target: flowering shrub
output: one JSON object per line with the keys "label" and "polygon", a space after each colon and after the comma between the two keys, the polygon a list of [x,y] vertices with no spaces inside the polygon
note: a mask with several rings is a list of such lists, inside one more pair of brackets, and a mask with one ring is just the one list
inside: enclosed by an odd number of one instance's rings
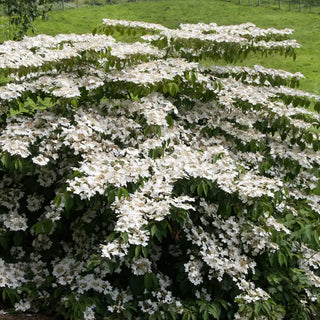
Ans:
{"label": "flowering shrub", "polygon": [[[17,42],[7,42],[0,46],[1,88],[0,187],[1,233],[0,286],[3,301],[17,310],[62,314],[67,319],[180,319],[184,320],[211,319],[318,319],[320,315],[320,254],[319,249],[320,215],[320,144],[318,137],[320,97],[295,89],[303,75],[261,67],[205,66],[198,63],[202,59],[222,59],[229,63],[244,59],[250,50],[265,55],[277,53],[295,57],[296,41],[287,39],[293,30],[260,29],[249,23],[236,26],[218,26],[214,24],[181,25],[176,31],[152,23],[107,20],[91,35],[60,35],[53,37],[42,35]],[[142,35],[143,42],[121,43],[110,36],[115,32]]]}

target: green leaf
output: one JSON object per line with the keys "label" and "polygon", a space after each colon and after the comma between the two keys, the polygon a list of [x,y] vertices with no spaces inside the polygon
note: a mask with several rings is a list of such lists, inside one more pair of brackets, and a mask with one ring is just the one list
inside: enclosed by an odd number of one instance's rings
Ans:
{"label": "green leaf", "polygon": [[196,180],[191,184],[190,189],[190,190],[193,194],[195,190],[196,190],[198,186],[198,184]]}
{"label": "green leaf", "polygon": [[202,193],[204,189],[203,190],[203,185],[202,181],[198,184],[197,188],[197,192],[198,196],[201,196]]}
{"label": "green leaf", "polygon": [[156,276],[152,271],[151,273],[144,274],[144,282],[145,288],[149,291],[155,290],[158,286],[158,280]]}
{"label": "green leaf", "polygon": [[43,230],[42,222],[40,221],[36,223],[31,227],[32,228],[30,229],[35,231],[35,235],[36,235],[40,234]]}
{"label": "green leaf", "polygon": [[203,190],[206,197],[208,194],[208,186],[203,180],[202,182],[203,186]]}
{"label": "green leaf", "polygon": [[141,249],[144,257],[147,258],[148,257],[149,249],[147,246],[142,246]]}
{"label": "green leaf", "polygon": [[2,236],[0,236],[0,244],[3,249],[6,250],[8,249],[8,239],[6,237]]}
{"label": "green leaf", "polygon": [[109,72],[110,68],[110,64],[107,60],[107,62],[105,62],[104,66],[104,70],[105,72]]}
{"label": "green leaf", "polygon": [[171,320],[176,320],[177,318],[176,319],[176,314],[172,311],[170,309],[169,314],[171,316]]}
{"label": "green leaf", "polygon": [[68,214],[72,208],[74,204],[74,199],[72,194],[68,193],[64,193],[64,199],[65,209]]}
{"label": "green leaf", "polygon": [[154,224],[151,228],[151,235],[152,237],[156,234],[157,230],[157,226],[155,225]]}
{"label": "green leaf", "polygon": [[118,188],[118,193],[117,195],[118,199],[121,199],[121,197],[127,198],[129,197],[129,193],[128,192],[125,188],[121,187]]}
{"label": "green leaf", "polygon": [[216,303],[212,303],[209,307],[208,312],[209,310],[209,314],[213,316],[214,318],[219,319],[220,317],[221,311],[221,307]]}
{"label": "green leaf", "polygon": [[141,246],[139,245],[135,247],[135,257],[139,257],[140,255],[141,250]]}
{"label": "green leaf", "polygon": [[178,92],[179,90],[179,86],[175,83],[169,83],[168,86],[168,90],[171,96],[175,96]]}
{"label": "green leaf", "polygon": [[2,163],[5,168],[9,168],[10,161],[10,157],[5,154],[3,154],[1,158],[1,161]]}
{"label": "green leaf", "polygon": [[58,194],[57,194],[53,201],[53,205],[54,203],[57,207],[60,206],[62,199],[62,194],[60,193]]}
{"label": "green leaf", "polygon": [[76,109],[78,106],[78,100],[76,99],[72,99],[71,101],[71,105],[75,107]]}
{"label": "green leaf", "polygon": [[117,189],[113,189],[105,191],[107,192],[107,195],[108,203],[113,203],[115,200],[116,195],[117,191]]}
{"label": "green leaf", "polygon": [[279,253],[278,251],[278,261],[280,266],[286,265],[287,267],[287,259],[285,255],[281,250]]}
{"label": "green leaf", "polygon": [[168,92],[169,88],[168,84],[166,83],[165,83],[162,88],[163,93],[166,94]]}
{"label": "green leaf", "polygon": [[51,220],[47,220],[43,222],[43,229],[44,233],[45,233],[49,234],[53,228],[53,222]]}
{"label": "green leaf", "polygon": [[93,256],[87,264],[87,270],[91,271],[101,264],[101,260],[100,256],[96,255],[93,255]]}
{"label": "green leaf", "polygon": [[120,235],[120,236],[122,239],[124,243],[128,243],[129,239],[127,232],[122,232]]}
{"label": "green leaf", "polygon": [[174,122],[173,118],[169,115],[167,115],[166,118],[167,124],[170,126],[174,126]]}
{"label": "green leaf", "polygon": [[16,232],[14,235],[13,239],[14,241],[15,246],[20,246],[22,242],[23,238],[23,234],[20,232]]}

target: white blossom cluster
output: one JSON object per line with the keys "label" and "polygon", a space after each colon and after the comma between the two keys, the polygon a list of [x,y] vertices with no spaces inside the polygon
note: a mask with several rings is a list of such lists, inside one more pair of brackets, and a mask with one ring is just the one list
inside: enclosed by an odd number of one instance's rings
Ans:
{"label": "white blossom cluster", "polygon": [[166,28],[160,24],[149,23],[141,21],[135,21],[121,20],[107,19],[103,19],[103,24],[109,26],[118,26],[120,25],[125,27],[140,28],[141,28],[149,30],[165,30],[168,28]]}
{"label": "white blossom cluster", "polygon": [[6,263],[2,258],[0,261],[1,274],[0,281],[0,287],[3,288],[16,288],[21,286],[21,284],[25,282],[25,273],[23,269],[24,266],[20,263],[21,264],[14,264]]}
{"label": "white blossom cluster", "polygon": [[[104,35],[66,35],[25,38],[20,43],[7,42],[0,46],[0,68],[14,73],[7,84],[0,87],[2,119],[0,125],[0,244],[5,253],[0,258],[0,290],[15,290],[20,300],[12,304],[16,311],[38,311],[42,301],[50,301],[53,294],[58,310],[70,312],[74,318],[90,320],[112,314],[135,319],[165,319],[173,314],[179,317],[200,305],[198,315],[209,305],[217,312],[229,307],[234,319],[250,319],[250,307],[263,311],[254,319],[269,319],[267,312],[275,312],[272,319],[284,317],[272,284],[274,263],[289,280],[290,271],[302,275],[307,287],[297,293],[305,305],[316,302],[320,286],[319,234],[316,225],[320,208],[319,183],[320,147],[316,130],[320,125],[318,113],[303,108],[303,103],[317,103],[320,97],[284,86],[298,80],[303,76],[256,66],[252,68],[230,66],[203,68],[189,54],[196,53],[183,40],[202,41],[212,45],[214,51],[218,43],[226,43],[246,48],[260,47],[265,49],[294,48],[299,46],[287,37],[293,30],[261,29],[249,23],[238,26],[219,26],[215,24],[182,25],[175,31],[153,24],[105,19],[101,30],[128,29],[154,33],[146,38],[153,44],[143,43],[124,44]],[[26,92],[34,96],[35,110],[28,113],[23,110]],[[20,113],[11,109],[15,102],[22,108]],[[43,108],[44,96],[48,98],[47,107]],[[163,49],[162,43],[165,38],[168,51]],[[47,71],[43,66],[48,62],[51,66]],[[293,97],[302,101],[296,106]],[[35,288],[37,295],[27,293]],[[192,299],[197,302],[189,309]],[[264,310],[260,305],[269,303]]]}
{"label": "white blossom cluster", "polygon": [[[218,43],[230,43],[239,44],[243,47],[250,46],[250,42],[254,39],[253,46],[267,49],[271,48],[290,47],[294,48],[301,46],[294,40],[280,40],[293,33],[292,29],[277,30],[273,28],[263,29],[257,27],[251,23],[247,23],[239,25],[229,26],[219,26],[215,23],[206,24],[202,23],[194,24],[181,24],[179,29],[169,29],[157,24],[141,22],[121,20],[104,19],[103,23],[108,27],[113,26],[122,27],[139,28],[150,31],[158,31],[160,36],[164,36],[170,39],[193,39]],[[152,37],[145,37],[145,39],[153,40],[158,38]],[[269,37],[274,38],[274,41],[270,41]]]}
{"label": "white blossom cluster", "polygon": [[[268,68],[266,68],[260,65],[254,65],[251,69],[250,67],[234,66],[213,66],[209,68],[209,72],[215,74],[219,75],[221,77],[229,77],[230,75],[235,78],[241,78],[242,81],[249,84],[254,84],[258,85],[262,84],[267,85],[273,85],[270,83],[271,79],[274,84],[277,81],[285,81],[289,82],[293,80],[298,81],[304,78],[303,74],[297,72],[293,74],[287,71]],[[207,68],[203,68],[204,72]]]}
{"label": "white blossom cluster", "polygon": [[[39,71],[20,76],[13,73],[11,75],[14,81],[0,87],[0,99],[4,101],[11,101],[23,96],[27,92],[35,93],[39,92],[43,92],[49,95],[66,98],[79,97],[81,88],[88,90],[95,89],[102,86],[106,80],[106,74],[94,66],[90,66],[84,69],[78,68],[74,70],[74,73],[59,71],[58,64],[71,64],[78,59],[84,59],[81,54],[93,50],[97,55],[96,57],[98,66],[108,63],[112,60],[116,60],[120,64],[130,64],[134,61],[145,60],[151,58],[161,58],[164,53],[160,50],[144,43],[116,43],[113,38],[100,35],[84,35],[82,37],[75,35],[59,35],[54,37],[47,36],[43,39],[40,37],[39,47],[25,47],[28,57],[15,47],[14,43],[10,42],[3,44],[9,52],[11,64],[6,64],[7,68],[14,70],[19,69],[25,60],[30,61],[29,56],[35,61],[32,67],[37,67]],[[52,46],[48,47],[46,52],[41,51],[46,45],[45,40],[49,37],[48,42],[52,42]],[[50,70],[44,72],[48,62]],[[108,55],[108,58],[101,58],[101,54]],[[28,43],[27,38],[22,41]],[[54,59],[51,56],[56,55]],[[4,55],[2,59],[6,59]],[[56,67],[53,63],[57,63]]]}
{"label": "white blossom cluster", "polygon": [[160,82],[164,80],[173,80],[177,76],[182,76],[186,70],[187,71],[197,68],[197,64],[188,62],[180,59],[169,59],[165,60],[158,60],[149,62],[135,66],[131,68],[127,68],[117,71],[111,72],[108,76],[109,81],[117,81],[132,82],[138,84],[152,84]]}
{"label": "white blossom cluster", "polygon": [[41,68],[42,65],[48,64],[53,65],[58,62],[75,57],[80,57],[82,52],[86,52],[92,50],[98,52],[107,50],[115,41],[112,37],[107,37],[103,35],[98,35],[94,36],[91,34],[78,35],[74,34],[60,34],[54,37],[45,35],[41,35],[34,37],[25,37],[21,42],[7,41],[0,45],[0,68],[4,69],[17,70],[20,68],[26,68],[30,67]]}

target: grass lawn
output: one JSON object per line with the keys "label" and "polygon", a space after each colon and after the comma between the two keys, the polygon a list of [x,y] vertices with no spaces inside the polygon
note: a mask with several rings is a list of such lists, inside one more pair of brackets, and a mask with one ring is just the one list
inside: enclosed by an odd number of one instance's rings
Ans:
{"label": "grass lawn", "polygon": [[287,59],[278,55],[262,58],[258,56],[251,56],[243,63],[247,65],[261,64],[267,67],[271,67],[295,72],[300,71],[307,77],[301,82],[300,89],[320,94],[320,61],[319,57],[320,49],[320,15],[313,13],[301,13],[271,8],[257,7],[216,0],[166,0],[162,1],[131,2],[104,6],[86,7],[50,12],[48,21],[37,23],[37,32],[53,35],[60,33],[89,33],[104,18],[135,20],[160,23],[168,27],[176,28],[182,22],[192,23],[203,22],[215,22],[219,24],[237,24],[247,22],[251,22],[260,27],[291,28],[295,29],[294,37],[303,47],[298,51],[297,60]]}

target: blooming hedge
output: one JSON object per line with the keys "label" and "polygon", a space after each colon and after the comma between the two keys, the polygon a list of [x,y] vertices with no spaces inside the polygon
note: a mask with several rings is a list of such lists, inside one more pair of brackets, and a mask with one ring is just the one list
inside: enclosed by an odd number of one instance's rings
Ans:
{"label": "blooming hedge", "polygon": [[[0,45],[1,99],[0,146],[0,246],[0,288],[5,306],[16,311],[43,312],[62,315],[66,319],[146,319],[150,320],[247,319],[318,319],[320,315],[320,218],[320,142],[318,138],[320,97],[295,89],[303,75],[261,67],[207,66],[199,62],[205,60],[232,63],[245,58],[249,52],[267,55],[278,53],[295,58],[296,41],[289,39],[292,30],[261,29],[250,23],[234,26],[219,26],[215,24],[182,24],[176,31],[152,23],[106,20],[91,34],[26,37],[20,42],[9,41]],[[117,33],[143,37],[141,42],[129,43],[118,42],[110,35]]]}

